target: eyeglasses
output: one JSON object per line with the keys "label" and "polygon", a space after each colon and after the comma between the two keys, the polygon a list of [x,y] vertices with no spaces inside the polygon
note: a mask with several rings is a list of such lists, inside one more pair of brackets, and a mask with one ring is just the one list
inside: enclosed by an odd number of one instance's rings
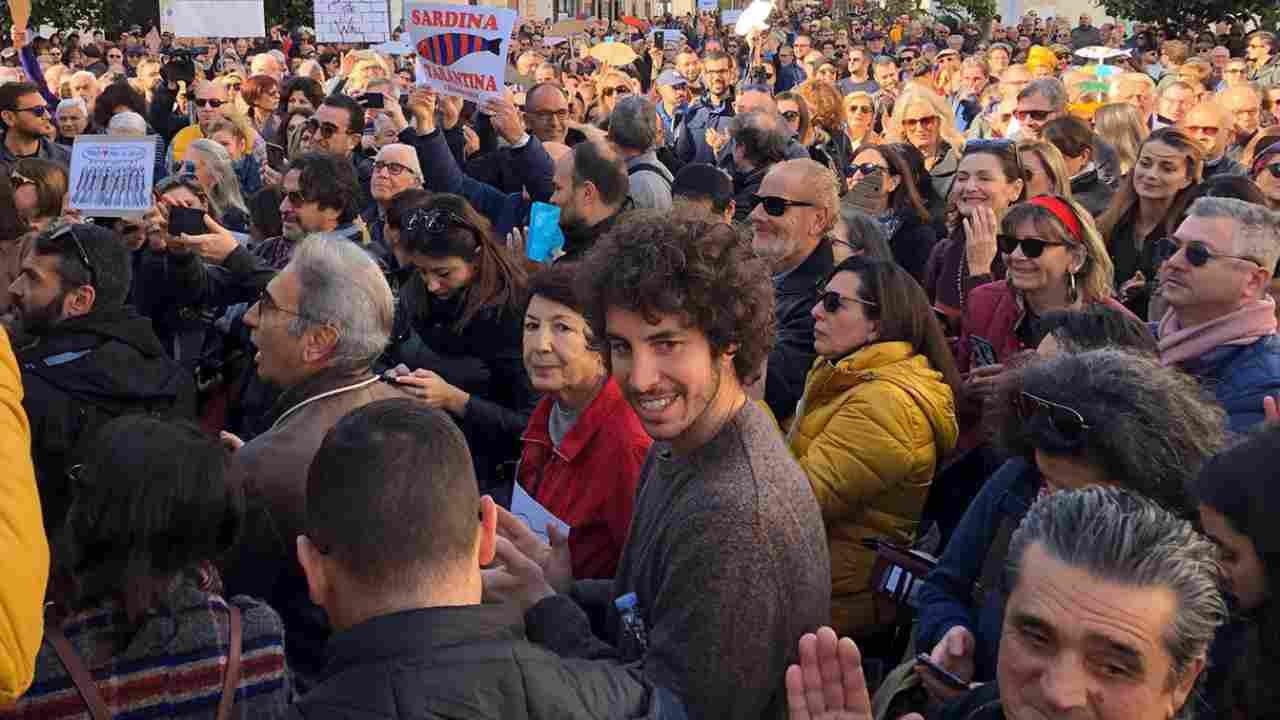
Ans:
{"label": "eyeglasses", "polygon": [[264,317],[269,311],[278,311],[296,317],[314,322],[316,321],[303,313],[287,309],[280,306],[271,295],[268,289],[264,287],[258,296],[256,303],[259,309],[259,317]]}
{"label": "eyeglasses", "polygon": [[[327,140],[340,133],[344,132],[335,125],[331,123],[321,123],[313,119],[307,121],[304,127],[304,132],[318,133],[321,139]],[[357,134],[353,132],[345,131],[348,134]]]}
{"label": "eyeglasses", "polygon": [[768,215],[774,217],[779,217],[785,214],[788,207],[813,207],[813,203],[793,200],[775,196],[762,196],[754,193],[751,197],[751,206],[753,209],[758,205],[762,206]]}
{"label": "eyeglasses", "polygon": [[856,303],[871,307],[877,307],[877,303],[854,297],[844,296],[834,291],[827,291],[820,294],[818,299],[825,312],[830,313],[836,313],[841,309],[844,301]]}
{"label": "eyeglasses", "polygon": [[621,85],[614,87],[606,87],[600,90],[602,96],[607,97],[611,97],[616,94],[619,95],[627,95],[631,93],[631,88],[628,86]]}
{"label": "eyeglasses", "polygon": [[78,257],[88,272],[90,277],[90,285],[96,287],[96,269],[91,261],[87,252],[84,246],[76,234],[72,224],[64,224],[53,231],[49,238],[51,240],[59,240],[69,235],[77,251]]}
{"label": "eyeglasses", "polygon": [[108,54],[108,59],[122,59],[123,55],[118,53],[114,53],[112,54]]}
{"label": "eyeglasses", "polygon": [[37,117],[44,117],[48,115],[48,107],[42,105],[26,108],[14,108],[10,111],[19,113],[28,112]]}
{"label": "eyeglasses", "polygon": [[1053,402],[1028,392],[1023,391],[1015,400],[1016,409],[1021,420],[1026,424],[1038,419],[1043,420],[1063,444],[1070,448],[1078,447],[1084,443],[1086,433],[1092,427],[1078,411],[1068,406]]}
{"label": "eyeglasses", "polygon": [[878,174],[884,171],[884,168],[874,163],[865,163],[861,164],[851,164],[848,168],[847,172],[850,177],[860,173],[864,176],[868,176]]}
{"label": "eyeglasses", "polygon": [[905,129],[913,129],[919,127],[926,129],[930,128],[939,122],[940,118],[937,116],[930,116],[919,118],[904,118],[901,123]]}
{"label": "eyeglasses", "polygon": [[790,122],[796,121],[800,119],[800,113],[797,111],[786,111],[781,113],[784,119]]}
{"label": "eyeglasses", "polygon": [[1216,137],[1220,133],[1221,128],[1213,126],[1188,126],[1187,131],[1193,134],[1197,133],[1212,137]]}
{"label": "eyeglasses", "polygon": [[225,100],[197,98],[194,101],[197,107],[210,107],[214,109],[218,109],[227,102]]}
{"label": "eyeglasses", "polygon": [[1156,247],[1157,257],[1160,263],[1169,261],[1181,251],[1190,265],[1197,268],[1205,266],[1212,259],[1234,259],[1248,262],[1265,268],[1262,263],[1251,257],[1212,252],[1206,244],[1200,241],[1191,241],[1183,243],[1173,236],[1160,239]]}
{"label": "eyeglasses", "polygon": [[410,173],[416,177],[418,173],[410,167],[400,163],[384,161],[374,161],[372,168],[374,174],[384,170],[388,172],[393,177],[399,177],[406,173]]}
{"label": "eyeglasses", "polygon": [[402,223],[402,230],[408,232],[421,232],[432,235],[442,235],[452,228],[459,227],[470,232],[475,244],[475,252],[479,252],[483,244],[483,234],[477,227],[460,215],[450,210],[439,208],[414,210]]}
{"label": "eyeglasses", "polygon": [[1042,122],[1046,120],[1052,111],[1042,110],[1015,110],[1014,115],[1020,122],[1025,122],[1029,119],[1038,122]]}
{"label": "eyeglasses", "polygon": [[1264,166],[1264,169],[1270,172],[1271,176],[1276,179],[1280,179],[1280,163],[1272,163]]}
{"label": "eyeglasses", "polygon": [[561,109],[557,110],[526,111],[526,115],[534,116],[544,121],[549,120],[553,118],[561,120],[565,120],[569,114],[569,109]]}
{"label": "eyeglasses", "polygon": [[1001,234],[997,236],[997,243],[1001,252],[1005,254],[1011,254],[1020,246],[1025,257],[1033,259],[1041,256],[1047,247],[1060,246],[1065,246],[1066,243],[1052,242],[1036,238],[1019,238],[1015,236]]}

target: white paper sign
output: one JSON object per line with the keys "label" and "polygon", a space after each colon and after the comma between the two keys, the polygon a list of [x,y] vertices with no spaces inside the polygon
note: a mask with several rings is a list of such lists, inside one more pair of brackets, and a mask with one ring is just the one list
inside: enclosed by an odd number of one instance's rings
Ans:
{"label": "white paper sign", "polygon": [[138,137],[95,135],[81,135],[74,140],[69,175],[69,206],[89,217],[124,217],[142,214],[149,210],[153,203],[152,193],[158,138],[154,136]]}
{"label": "white paper sign", "polygon": [[266,37],[263,0],[170,0],[169,11],[172,16],[172,26],[175,37]]}
{"label": "white paper sign", "polygon": [[569,525],[557,517],[530,496],[517,481],[514,486],[511,508],[511,513],[527,524],[533,532],[540,536],[544,541],[550,543],[549,535],[546,529],[548,524],[555,526],[567,537],[571,529]]}
{"label": "white paper sign", "polygon": [[719,9],[719,4],[718,0],[697,0],[698,11],[703,11],[712,12]]}
{"label": "white paper sign", "polygon": [[362,43],[379,43],[388,40],[390,32],[390,20],[386,0],[315,0],[314,7],[315,30],[319,42]]}
{"label": "white paper sign", "polygon": [[721,12],[721,23],[722,27],[727,27],[735,25],[743,12],[742,10],[727,10]]}
{"label": "white paper sign", "polygon": [[511,34],[518,16],[515,10],[481,5],[406,3],[406,28],[415,51],[417,84],[430,86],[442,94],[458,96],[477,102],[502,95]]}

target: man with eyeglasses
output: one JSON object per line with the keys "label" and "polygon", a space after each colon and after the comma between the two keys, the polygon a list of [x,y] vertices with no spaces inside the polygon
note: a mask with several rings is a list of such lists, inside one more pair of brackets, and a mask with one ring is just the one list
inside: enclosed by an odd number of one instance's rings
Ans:
{"label": "man with eyeglasses", "polygon": [[197,80],[193,88],[188,91],[194,96],[192,102],[195,113],[195,123],[179,130],[170,143],[166,159],[166,165],[171,168],[184,161],[188,145],[196,140],[209,137],[214,122],[224,117],[234,109],[225,84]]}
{"label": "man with eyeglasses", "polygon": [[32,446],[46,528],[61,528],[72,497],[66,470],[78,462],[79,454],[101,426],[114,417],[136,413],[163,413],[192,419],[195,414],[195,386],[190,372],[167,356],[150,320],[126,304],[133,278],[131,252],[114,232],[94,224],[64,224],[51,227],[35,237],[23,254],[19,274],[8,289],[13,301],[11,317],[6,322],[15,341],[25,394],[23,401],[33,430]]}
{"label": "man with eyeglasses", "polygon": [[379,248],[378,255],[385,260],[392,270],[396,267],[395,258],[391,248],[385,240],[384,234],[387,209],[396,195],[408,189],[421,188],[423,184],[423,176],[417,153],[413,147],[398,142],[383,146],[379,151],[373,164],[371,191],[374,203],[360,215],[370,230],[371,244]]}
{"label": "man with eyeglasses", "polygon": [[1280,55],[1275,54],[1276,37],[1272,32],[1261,30],[1253,33],[1247,38],[1246,53],[1251,66],[1249,80],[1261,87],[1280,84]]}
{"label": "man with eyeglasses", "polygon": [[524,120],[529,133],[536,137],[543,143],[552,142],[573,146],[585,139],[585,135],[579,130],[568,128],[569,112],[569,103],[564,91],[558,84],[546,82],[535,85],[527,92],[524,109]]}
{"label": "man with eyeglasses", "polygon": [[723,136],[734,114],[732,84],[733,63],[729,55],[721,51],[707,52],[703,62],[704,95],[691,103],[679,130],[676,145],[676,155],[681,163],[700,162],[715,164],[715,153],[708,139]]}
{"label": "man with eyeglasses", "polygon": [[49,109],[37,87],[29,83],[8,83],[0,86],[0,121],[4,122],[3,139],[0,143],[0,168],[7,176],[18,159],[37,158],[49,160],[69,168],[71,151],[64,146],[56,144],[49,139],[54,130],[49,113]]}
{"label": "man with eyeglasses", "polygon": [[1262,101],[1261,95],[1250,85],[1247,84],[1228,88],[1217,94],[1215,101],[1232,115],[1233,121],[1230,140],[1228,146],[1227,155],[1233,159],[1239,161],[1246,147],[1260,128],[1261,123]]}
{"label": "man with eyeglasses", "polygon": [[106,50],[105,54],[107,65],[106,72],[111,73],[119,73],[128,75],[128,68],[125,62],[123,49],[119,47],[111,47]]}
{"label": "man with eyeglasses", "polygon": [[816,356],[814,348],[814,319],[811,314],[823,282],[834,266],[831,244],[822,240],[838,219],[838,195],[831,171],[813,160],[801,159],[777,163],[768,170],[756,193],[747,203],[752,231],[752,248],[770,264],[774,280],[777,322],[777,341],[769,357],[765,388],[765,399],[775,417],[784,424],[795,414],[807,374]]}
{"label": "man with eyeglasses", "polygon": [[1199,145],[1202,151],[1203,162],[1202,179],[1207,180],[1218,175],[1246,175],[1246,170],[1242,164],[1226,156],[1226,151],[1232,136],[1230,130],[1233,124],[1232,116],[1220,105],[1211,101],[1197,104],[1187,112],[1179,126]]}
{"label": "man with eyeglasses", "polygon": [[797,62],[799,57],[793,48],[783,45],[778,50],[777,76],[775,82],[775,87],[778,92],[787,92],[802,83],[806,78],[805,69]]}
{"label": "man with eyeglasses", "polygon": [[1177,366],[1200,380],[1216,397],[1227,412],[1229,430],[1239,432],[1264,420],[1263,399],[1280,393],[1280,338],[1277,334],[1276,303],[1266,294],[1280,255],[1280,214],[1247,202],[1226,198],[1201,198],[1195,201],[1172,237],[1161,240],[1156,252],[1161,259],[1159,292],[1170,309],[1158,325],[1157,335],[1161,363]]}
{"label": "man with eyeglasses", "polygon": [[849,76],[839,81],[836,85],[844,97],[854,92],[864,92],[874,95],[879,91],[880,87],[878,83],[870,77],[870,61],[867,51],[861,47],[854,47],[849,50],[848,59]]}
{"label": "man with eyeglasses", "polygon": [[1162,89],[1157,105],[1157,112],[1153,122],[1156,129],[1176,125],[1182,122],[1191,106],[1195,105],[1196,93],[1192,86],[1180,80],[1176,80],[1168,84]]}
{"label": "man with eyeglasses", "polygon": [[1053,77],[1032,81],[1018,93],[1014,117],[1019,123],[1019,139],[1040,140],[1042,129],[1047,122],[1065,113],[1067,102],[1067,93],[1061,82]]}

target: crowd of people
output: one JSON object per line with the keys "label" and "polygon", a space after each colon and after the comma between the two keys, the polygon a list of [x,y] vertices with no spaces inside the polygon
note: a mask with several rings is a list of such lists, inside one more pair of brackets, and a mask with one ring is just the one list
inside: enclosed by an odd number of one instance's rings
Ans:
{"label": "crowd of people", "polygon": [[[478,104],[417,84],[412,60],[275,26],[267,38],[177,38],[157,32],[36,34],[16,26],[0,60],[0,448],[1,452],[0,718],[218,717],[983,719],[990,718],[1273,718],[1280,708],[1280,537],[1271,522],[1280,439],[1280,45],[1273,31],[1229,20],[1193,31],[1025,15],[1015,23],[885,15],[859,2],[839,21],[821,7],[772,11],[767,28],[739,34],[716,13],[587,24],[566,38],[551,21],[521,20],[507,44],[506,88]],[[137,216],[90,217],[68,206],[71,148],[84,135],[155,137],[154,206]],[[598,43],[624,43],[629,61],[601,62]]]}

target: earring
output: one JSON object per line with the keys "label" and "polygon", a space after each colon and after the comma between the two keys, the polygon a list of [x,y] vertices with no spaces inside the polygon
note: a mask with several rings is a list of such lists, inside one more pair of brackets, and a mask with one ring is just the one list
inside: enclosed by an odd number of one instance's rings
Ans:
{"label": "earring", "polygon": [[1068,283],[1068,302],[1071,304],[1075,304],[1079,298],[1076,281],[1076,277],[1075,273],[1068,273],[1069,282]]}

